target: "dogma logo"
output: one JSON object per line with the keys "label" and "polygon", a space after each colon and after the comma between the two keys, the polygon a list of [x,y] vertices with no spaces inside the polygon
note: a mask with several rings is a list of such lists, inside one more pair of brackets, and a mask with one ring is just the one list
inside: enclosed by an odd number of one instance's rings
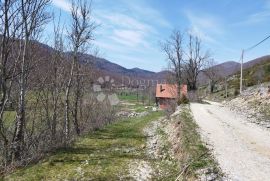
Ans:
{"label": "dogma logo", "polygon": [[116,93],[112,92],[113,88],[115,87],[114,80],[115,79],[111,79],[109,76],[105,76],[105,78],[101,77],[99,77],[97,81],[98,83],[99,84],[94,84],[93,87],[94,92],[98,92],[97,99],[100,102],[104,102],[102,101],[108,100],[111,106],[112,105],[117,105],[119,102],[119,100]]}

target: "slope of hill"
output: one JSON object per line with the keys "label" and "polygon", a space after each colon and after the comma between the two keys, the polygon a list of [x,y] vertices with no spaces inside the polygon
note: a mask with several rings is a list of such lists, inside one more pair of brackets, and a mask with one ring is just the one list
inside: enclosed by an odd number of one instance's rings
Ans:
{"label": "slope of hill", "polygon": [[[255,77],[262,76],[264,76],[264,73],[268,74],[267,73],[267,70],[265,70],[268,64],[270,64],[270,55],[266,55],[247,62],[243,64],[244,76],[246,80],[247,84],[254,84]],[[228,61],[214,66],[215,70],[217,70],[220,77],[227,77],[235,74],[239,74],[241,65],[240,63],[232,61]],[[207,84],[208,80],[207,76],[203,73],[202,72],[199,76],[199,80],[198,82],[202,85]],[[262,78],[260,78],[263,82],[267,80],[267,74],[266,77]]]}
{"label": "slope of hill", "polygon": [[80,57],[80,61],[82,62],[86,62],[96,70],[106,74],[117,76],[128,76],[136,78],[154,79],[154,80],[158,79],[165,78],[166,72],[163,71],[159,72],[154,72],[142,69],[136,67],[131,69],[128,69],[110,61],[103,58],[92,56],[94,55],[86,54],[81,54]]}
{"label": "slope of hill", "polygon": [[[81,54],[80,57],[80,62],[85,63],[87,62],[88,65],[92,67],[94,78],[95,79],[100,76],[105,76],[107,75],[112,77],[118,82],[116,83],[121,83],[124,76],[125,77],[129,77],[130,79],[143,80],[147,80],[162,81],[166,78],[167,72],[165,71],[158,72],[154,72],[138,68],[136,68],[128,69],[117,64],[109,61],[103,58],[98,57],[88,54]],[[39,42],[35,42],[40,50],[40,52],[42,52],[48,56],[53,54],[54,50],[53,48],[45,44]],[[65,55],[68,62],[68,60],[71,54],[70,52],[66,52]]]}
{"label": "slope of hill", "polygon": [[[240,69],[240,63],[239,63],[232,61],[229,61],[213,66],[213,70],[217,71],[218,76],[221,77],[226,77],[235,73]],[[204,72],[204,71],[200,73],[198,77],[198,82],[201,86],[202,85],[208,84],[208,78]]]}
{"label": "slope of hill", "polygon": [[228,76],[233,74],[239,70],[241,65],[240,64],[240,63],[232,61],[229,61],[222,63],[214,66],[215,69],[218,70],[219,75],[223,77]]}
{"label": "slope of hill", "polygon": [[[251,86],[255,85],[259,83],[265,82],[269,82],[270,80],[270,56],[266,56],[258,62],[254,61],[256,62],[256,64],[253,62],[249,62],[252,63],[248,65],[250,65],[249,68],[245,68],[243,72],[244,81],[244,85],[247,86]],[[253,65],[251,64],[254,63]]]}
{"label": "slope of hill", "polygon": [[147,77],[152,78],[154,77],[156,73],[151,71],[141,69],[137,68],[128,69],[121,66],[117,64],[111,62],[103,58],[96,57],[92,55],[87,54],[83,54],[81,57],[82,60],[80,61],[85,61],[90,62],[91,65],[95,68],[102,71],[107,72],[124,75],[142,77]]}
{"label": "slope of hill", "polygon": [[251,67],[256,65],[257,64],[265,63],[270,61],[270,55],[265,55],[267,56],[263,56],[247,62],[243,64],[243,67],[244,69],[251,68]]}

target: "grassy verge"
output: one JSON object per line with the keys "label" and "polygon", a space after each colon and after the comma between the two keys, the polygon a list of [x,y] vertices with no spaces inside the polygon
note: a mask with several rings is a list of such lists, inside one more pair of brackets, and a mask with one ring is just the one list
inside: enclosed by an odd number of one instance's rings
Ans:
{"label": "grassy verge", "polygon": [[179,119],[180,121],[181,143],[181,163],[182,167],[181,172],[181,177],[184,181],[185,179],[190,180],[196,179],[202,174],[210,175],[216,179],[220,178],[222,175],[217,163],[211,154],[210,151],[202,140],[198,131],[198,126],[193,119],[191,112],[188,106],[187,106],[182,109]]}
{"label": "grassy verge", "polygon": [[119,121],[100,130],[91,133],[78,139],[70,148],[61,149],[51,156],[41,161],[37,164],[24,168],[20,169],[14,173],[5,177],[5,180],[93,180],[110,180],[129,179],[128,172],[128,165],[133,160],[146,159],[145,151],[142,145],[145,145],[146,138],[142,133],[142,129],[150,122],[159,118],[163,114],[160,112],[152,112],[144,117],[136,118],[132,118]]}
{"label": "grassy verge", "polygon": [[180,168],[179,161],[173,157],[172,149],[172,145],[169,141],[169,136],[165,131],[164,129],[159,128],[156,130],[156,134],[158,134],[161,140],[159,140],[163,143],[160,145],[159,146],[159,152],[162,156],[162,159],[159,159],[152,163],[153,168],[155,169],[158,176],[157,176],[156,180],[162,180],[160,181],[166,180],[170,180],[174,181],[175,179],[178,175]]}

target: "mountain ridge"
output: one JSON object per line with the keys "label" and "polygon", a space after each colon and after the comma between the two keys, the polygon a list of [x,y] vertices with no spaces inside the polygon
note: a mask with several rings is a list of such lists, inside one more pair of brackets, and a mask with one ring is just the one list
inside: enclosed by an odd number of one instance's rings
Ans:
{"label": "mountain ridge", "polygon": [[[125,76],[129,76],[134,78],[143,79],[162,80],[160,79],[166,80],[170,71],[168,70],[158,71],[160,72],[155,72],[143,69],[136,67],[129,69],[122,66],[116,63],[114,63],[104,58],[94,56],[90,54],[85,53],[80,55],[80,61],[83,62],[89,62],[89,65],[93,67],[95,71],[99,71],[103,73],[103,74],[107,74],[112,76],[114,77]],[[235,74],[240,71],[240,63],[233,61],[227,61],[213,66],[219,70],[219,72],[220,76],[224,77],[229,76]],[[266,56],[259,57],[257,58],[244,63],[243,65],[243,69],[246,69],[256,65],[257,64],[265,61],[269,61],[270,59],[270,55],[264,55]],[[44,49],[51,53],[55,50],[50,46],[39,42],[37,42],[40,46],[41,49]],[[199,76],[199,83],[205,83],[207,82],[207,78],[202,72]],[[66,56],[68,57],[70,53],[71,52],[65,52]]]}

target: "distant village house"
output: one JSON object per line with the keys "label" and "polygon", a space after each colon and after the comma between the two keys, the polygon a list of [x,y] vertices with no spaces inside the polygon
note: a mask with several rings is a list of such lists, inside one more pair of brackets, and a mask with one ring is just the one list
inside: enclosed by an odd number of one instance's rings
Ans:
{"label": "distant village house", "polygon": [[[178,97],[178,86],[175,84],[157,84],[156,89],[156,103],[158,104],[159,108],[164,109],[168,108],[168,107],[172,101],[175,101]],[[187,96],[187,85],[182,85],[181,88],[181,95],[183,95]]]}

